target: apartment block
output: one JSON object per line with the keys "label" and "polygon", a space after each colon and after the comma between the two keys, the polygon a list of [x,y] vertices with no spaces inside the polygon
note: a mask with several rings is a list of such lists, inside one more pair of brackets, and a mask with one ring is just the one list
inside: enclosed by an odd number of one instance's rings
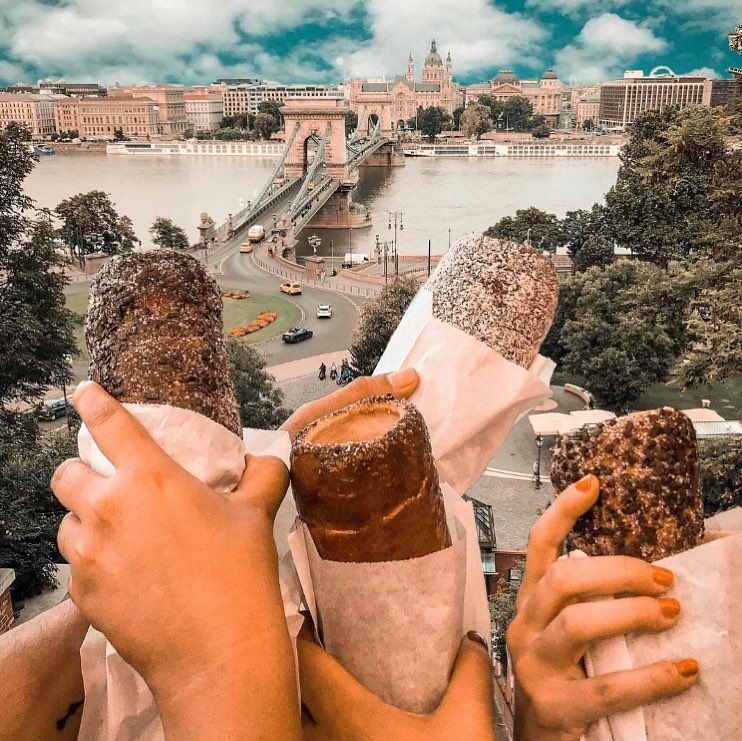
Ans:
{"label": "apartment block", "polygon": [[186,119],[188,127],[194,131],[218,129],[224,114],[224,104],[222,96],[203,92],[188,92],[184,94]]}
{"label": "apartment block", "polygon": [[[182,135],[188,127],[187,123],[184,96],[187,89],[181,85],[163,85],[150,84],[138,86],[126,87],[114,89],[114,94],[119,93],[130,95],[136,98],[146,98],[155,102],[158,110],[158,133],[165,137],[170,138]],[[110,96],[113,89],[109,89]]]}
{"label": "apartment block", "polygon": [[270,101],[283,102],[292,98],[343,98],[343,91],[334,85],[289,85],[267,84],[242,84],[231,86],[225,85],[222,90],[224,109],[224,116],[236,116],[246,114],[257,115],[259,104],[264,101]]}
{"label": "apartment block", "polygon": [[76,130],[83,139],[112,139],[116,129],[120,129],[127,138],[147,138],[159,132],[158,107],[156,102],[147,98],[136,98],[132,95],[116,94],[103,98],[73,98],[57,101],[54,107],[54,116],[57,131],[61,133]]}
{"label": "apartment block", "polygon": [[50,95],[44,95],[28,93],[2,93],[0,97],[0,128],[4,128],[9,122],[16,122],[25,126],[30,130],[34,139],[44,139],[48,137],[55,131],[54,114],[55,97]]}

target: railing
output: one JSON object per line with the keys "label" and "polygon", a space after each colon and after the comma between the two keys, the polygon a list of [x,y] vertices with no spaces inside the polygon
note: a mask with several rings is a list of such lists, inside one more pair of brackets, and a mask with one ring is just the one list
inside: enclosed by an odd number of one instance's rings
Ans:
{"label": "railing", "polygon": [[325,129],[323,136],[318,142],[318,146],[311,165],[308,169],[300,190],[294,202],[290,211],[290,217],[294,220],[300,209],[301,202],[308,191],[309,185],[314,178],[320,167],[324,165],[324,156],[326,145],[331,133],[331,123],[328,122]]}
{"label": "railing", "polygon": [[[326,176],[313,191],[309,192],[304,202],[300,205],[299,214],[294,221],[294,234],[298,233],[313,217],[324,205],[337,188],[340,182]],[[310,203],[311,207],[303,211]],[[328,190],[327,197],[323,197]]]}

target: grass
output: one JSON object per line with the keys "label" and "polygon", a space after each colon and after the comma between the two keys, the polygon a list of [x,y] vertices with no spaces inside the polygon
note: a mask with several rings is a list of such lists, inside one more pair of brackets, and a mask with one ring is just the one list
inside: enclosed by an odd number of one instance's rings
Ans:
{"label": "grass", "polygon": [[[273,338],[298,325],[301,320],[301,311],[297,305],[281,297],[259,293],[252,293],[249,299],[240,300],[224,298],[224,326],[225,330],[248,323],[257,317],[260,312],[274,311],[278,314],[277,319],[266,327],[256,332],[237,339],[249,344]],[[66,304],[80,319],[74,326],[74,333],[79,352],[74,355],[75,360],[90,360],[85,345],[83,327],[83,317],[87,311],[88,293],[66,295]]]}

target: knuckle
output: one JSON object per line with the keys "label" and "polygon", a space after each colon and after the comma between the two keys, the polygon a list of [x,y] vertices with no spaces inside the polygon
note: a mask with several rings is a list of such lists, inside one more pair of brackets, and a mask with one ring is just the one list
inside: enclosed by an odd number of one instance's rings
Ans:
{"label": "knuckle", "polygon": [[569,577],[571,570],[572,562],[568,561],[557,561],[550,566],[543,577],[547,591],[552,594],[561,595],[567,594],[569,590],[569,586],[571,581]]}
{"label": "knuckle", "polygon": [[582,643],[589,639],[589,627],[586,623],[579,605],[573,604],[566,607],[559,613],[556,619],[558,629],[563,637],[574,643]]}
{"label": "knuckle", "polygon": [[593,681],[593,690],[596,703],[606,715],[612,714],[620,708],[621,696],[612,678],[608,677],[596,677]]}

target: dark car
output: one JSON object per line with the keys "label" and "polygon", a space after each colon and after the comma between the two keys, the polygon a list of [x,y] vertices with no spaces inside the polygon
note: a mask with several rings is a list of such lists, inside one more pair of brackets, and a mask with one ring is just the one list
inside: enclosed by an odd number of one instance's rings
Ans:
{"label": "dark car", "polygon": [[313,332],[307,329],[296,327],[282,334],[282,340],[287,343],[297,343],[310,338],[313,336]]}
{"label": "dark car", "polygon": [[39,419],[46,421],[53,421],[60,417],[66,416],[69,408],[69,403],[62,399],[57,399],[44,404],[39,411]]}

